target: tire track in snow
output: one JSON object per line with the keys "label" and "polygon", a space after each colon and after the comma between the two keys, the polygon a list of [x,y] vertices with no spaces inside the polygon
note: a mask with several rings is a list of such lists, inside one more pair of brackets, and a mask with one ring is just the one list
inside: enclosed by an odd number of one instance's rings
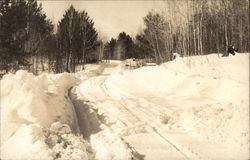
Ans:
{"label": "tire track in snow", "polygon": [[[146,117],[147,117],[146,121],[151,121],[155,119],[155,118],[150,119],[150,117],[156,117],[160,115],[155,112],[157,111],[152,112],[152,109],[151,112],[149,112],[145,111],[144,107],[142,107],[140,106],[141,109],[138,108],[140,107],[135,107],[134,106],[133,111],[135,111],[139,113],[138,115],[143,114],[145,118]],[[130,110],[127,106],[129,106],[124,103],[125,101],[125,99],[121,99],[123,100],[116,100],[127,112],[133,116],[139,121],[143,122],[145,122],[140,119],[142,118],[140,118],[135,114],[131,111]],[[105,79],[104,81],[100,83],[100,87],[105,94],[114,100],[114,98],[113,98],[111,93],[108,90],[108,88],[105,82],[107,81]],[[131,98],[134,99],[132,100],[136,102],[138,100],[135,98]],[[125,97],[128,95],[123,95],[123,97]],[[137,104],[136,104],[137,106],[139,105]]]}
{"label": "tire track in snow", "polygon": [[[184,146],[182,147],[177,147],[179,146],[175,143],[174,143],[161,133],[159,131],[157,125],[152,123],[152,119],[148,118],[154,116],[155,118],[155,116],[152,112],[151,115],[153,116],[149,116],[148,113],[148,112],[143,111],[139,109],[137,108],[139,107],[136,107],[132,109],[135,110],[135,109],[140,113],[138,114],[145,115],[142,117],[146,117],[146,120],[148,124],[158,136],[162,139],[168,144],[172,146],[177,151],[186,159],[191,160],[195,159],[202,160],[202,158],[196,153],[192,150],[187,147],[185,147],[186,152],[190,152],[189,153],[185,153],[183,152]],[[105,78],[100,84],[100,86],[99,86],[105,94],[111,98],[112,98],[112,95],[109,93],[108,88],[105,83]],[[137,115],[133,114],[131,110],[128,108],[126,106],[123,102],[119,101],[119,102],[121,105],[127,112],[128,113],[133,116],[139,121],[142,122],[146,122],[140,119]],[[190,158],[191,157],[193,158]]]}
{"label": "tire track in snow", "polygon": [[[104,111],[103,115],[105,116],[106,113],[112,116],[113,117],[114,117],[125,126],[127,127],[128,125],[120,118],[113,114],[113,113],[109,111],[104,107],[102,107],[103,112]],[[89,98],[87,98],[91,96],[92,95],[88,95],[86,98],[86,94],[82,95],[84,94],[78,89],[80,88],[77,88],[77,91],[80,96],[89,101]],[[83,83],[85,83],[89,81],[90,82],[92,82],[90,85],[94,87],[96,86],[100,86],[96,84],[98,83],[94,83],[94,85],[92,84],[94,80],[95,82],[95,78],[92,77],[90,81],[90,79],[84,81]],[[95,102],[92,103],[93,106],[98,104]],[[93,109],[95,110],[94,107]]]}
{"label": "tire track in snow", "polygon": [[[151,119],[150,118],[146,118],[149,125],[158,136],[162,138],[162,139],[173,147],[180,152],[186,158],[190,160],[196,159],[198,160],[202,160],[201,156],[196,152],[188,147],[186,147],[182,145],[178,145],[178,143],[173,141],[166,137],[166,132],[157,126],[162,125],[158,122],[155,122]],[[140,112],[144,114],[143,118],[144,117],[146,117],[147,113],[149,113],[150,112],[146,112],[144,107],[138,110],[144,110]],[[152,118],[153,117],[157,117],[158,114],[155,114],[155,116],[152,112]],[[186,150],[184,154],[183,150]],[[191,155],[192,156],[187,156],[187,155]],[[139,108],[137,107],[136,107],[137,109]],[[147,116],[150,117],[151,117],[151,116]],[[190,153],[185,153],[188,152]],[[191,157],[193,158],[190,158]]]}
{"label": "tire track in snow", "polygon": [[[148,114],[149,112],[143,111],[141,110],[145,110],[144,108],[138,109],[138,107],[135,107],[142,112],[139,112],[143,115],[144,114],[143,118],[144,117],[146,117],[147,123],[152,128],[154,132],[166,142],[169,144],[178,151],[187,159],[191,160],[195,159],[202,160],[201,156],[196,152],[188,147],[187,147],[180,145],[176,145],[179,143],[173,141],[166,137],[166,132],[157,126],[161,125],[161,124],[157,122],[153,122],[153,121],[154,120],[149,117],[154,117],[158,116],[150,112],[151,114],[153,116],[147,116],[150,114]],[[125,107],[127,106],[121,102],[121,104]],[[192,158],[190,158],[187,154],[191,155]],[[183,150],[186,150],[184,154]],[[143,122],[142,120],[139,121]],[[190,153],[185,153],[188,152]],[[165,136],[164,134],[165,132]]]}
{"label": "tire track in snow", "polygon": [[[129,120],[130,121],[132,122],[129,122],[133,127],[136,121],[137,122],[141,122],[145,123],[145,121],[148,122],[149,126],[150,127],[151,127],[153,132],[166,142],[167,144],[171,146],[178,152],[182,155],[184,159],[201,159],[200,157],[195,155],[192,151],[188,150],[187,147],[182,146],[177,143],[172,143],[174,142],[165,136],[167,135],[164,135],[164,131],[163,131],[157,127],[157,125],[152,123],[152,119],[149,117],[154,117],[156,116],[152,113],[147,111],[146,112],[144,108],[142,109],[137,108],[139,107],[134,107],[133,110],[134,111],[138,112],[136,116],[136,114],[134,114],[131,110],[131,109],[127,107],[128,106],[121,101],[122,100],[116,100],[113,96],[112,98],[113,95],[109,93],[107,85],[105,89],[105,80],[106,80],[108,76],[107,75],[103,76],[99,75],[97,76],[92,79],[90,84],[91,86],[92,87],[98,89],[95,91],[100,92],[102,92],[107,96],[111,98],[109,99],[119,105],[118,106],[121,110],[121,112],[125,112],[131,116],[128,120],[127,118],[125,123],[127,124]],[[119,117],[117,116],[114,117],[118,120]],[[137,115],[141,115],[142,115],[142,117],[138,117]],[[100,108],[104,109],[106,108],[102,107]],[[110,112],[106,112],[109,114],[110,114]],[[87,95],[90,96],[94,96],[92,95]],[[133,98],[135,101],[137,100]],[[159,114],[154,113],[157,115]],[[127,97],[127,95],[124,96]],[[132,117],[132,121],[131,120]]]}
{"label": "tire track in snow", "polygon": [[[119,104],[119,106],[122,106],[118,108],[120,108],[124,111],[131,115],[131,116],[135,119],[130,122],[132,124],[135,124],[132,122],[136,121],[140,121],[139,117],[134,114],[124,105],[120,102],[119,101],[115,101],[115,102]],[[114,101],[108,90],[105,86],[104,88],[105,78],[103,81],[102,79],[102,83],[101,81],[99,85],[98,83],[98,88],[99,86],[101,90],[104,94],[112,99],[112,101]]]}
{"label": "tire track in snow", "polygon": [[[136,115],[144,115],[143,118],[145,117],[147,123],[150,124],[152,128],[158,128],[158,131],[162,131],[157,133],[158,134],[162,137],[164,137],[164,133],[168,131],[166,130],[162,130],[162,128],[156,127],[161,125],[161,123],[157,122],[152,122],[156,119],[152,119],[151,117],[155,117],[160,116],[157,111],[150,110],[150,112],[147,108],[143,107],[139,104],[140,105],[131,109],[134,111],[138,110],[137,111],[139,114]],[[193,150],[196,150],[189,147],[179,146],[182,148],[186,148],[184,149],[188,151],[186,152],[190,152],[195,158],[200,160],[203,159],[208,159],[208,157],[205,158],[203,157],[202,156]],[[121,97],[128,97],[126,96],[132,97],[132,101],[130,97],[128,100],[129,100],[133,102],[136,101],[138,101],[138,96],[137,98],[132,95],[130,96],[128,92],[128,94],[122,94],[125,93],[121,91],[121,92],[118,93],[123,96]],[[112,94],[109,93],[108,88],[105,81],[103,82],[102,82],[101,86],[104,86],[101,88],[105,88],[102,90],[107,93],[108,96],[112,97]],[[161,108],[163,107],[155,103],[150,102],[148,99],[143,98],[139,97],[142,99],[146,101],[148,103],[146,104],[151,104],[151,107],[156,106],[158,106],[155,108]],[[124,100],[118,102],[120,103],[120,104],[127,108],[128,111],[130,107],[126,107],[127,106],[131,106],[130,104],[126,104],[125,98]],[[164,111],[170,115],[172,114],[172,111],[168,108],[164,106],[163,106],[166,110]],[[186,131],[183,127],[179,126],[179,129],[181,129],[184,131]],[[201,121],[197,121],[196,124],[202,123]],[[143,120],[139,118],[141,122],[145,122]],[[205,126],[211,129],[212,129],[211,127],[207,126]],[[132,113],[134,112],[129,111]],[[166,137],[165,139],[167,139]],[[138,116],[137,117],[138,119]]]}
{"label": "tire track in snow", "polygon": [[[112,135],[116,131],[112,128],[110,126],[105,120],[104,118],[99,118],[100,116],[102,117],[103,115],[99,115],[97,110],[96,110],[87,104],[82,100],[77,99],[76,87],[71,87],[68,91],[68,95],[69,99],[72,103],[75,110],[76,116],[75,114],[75,119],[78,120],[78,126],[80,129],[79,133],[83,135],[83,138],[89,142],[90,142],[90,136],[97,133],[102,131],[99,125],[103,125],[108,128],[111,132]],[[141,154],[134,148],[127,143],[121,136],[120,138],[127,147],[131,154],[131,160],[144,160],[145,155]],[[87,151],[88,153],[88,157],[90,160],[95,159],[96,153],[94,150],[96,148],[92,148],[91,143]]]}

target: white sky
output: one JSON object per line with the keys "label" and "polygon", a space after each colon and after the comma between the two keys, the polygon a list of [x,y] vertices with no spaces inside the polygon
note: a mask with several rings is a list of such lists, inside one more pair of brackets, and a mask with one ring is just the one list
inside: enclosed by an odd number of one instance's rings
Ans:
{"label": "white sky", "polygon": [[164,1],[104,1],[106,0],[100,1],[54,1],[50,1],[38,0],[38,3],[42,3],[43,9],[48,17],[56,24],[62,18],[64,13],[68,9],[71,4],[78,10],[83,10],[87,11],[90,17],[94,20],[96,29],[104,36],[108,39],[112,37],[116,38],[120,32],[124,31],[132,36],[136,35],[139,29],[143,27],[143,17],[145,17],[148,11],[153,10],[151,9],[157,10],[162,9],[164,5]]}

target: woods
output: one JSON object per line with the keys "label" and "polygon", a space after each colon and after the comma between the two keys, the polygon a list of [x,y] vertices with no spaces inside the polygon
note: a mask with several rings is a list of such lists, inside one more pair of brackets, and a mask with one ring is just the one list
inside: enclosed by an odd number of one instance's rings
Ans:
{"label": "woods", "polygon": [[184,56],[209,54],[212,53],[224,53],[230,44],[233,44],[238,47],[240,52],[249,52],[250,48],[249,41],[249,2],[246,0],[238,0],[240,1],[228,0],[217,1],[209,0],[208,1],[202,0],[187,0],[185,1],[174,1],[166,2],[166,11],[162,13],[158,13],[153,11],[149,12],[145,18],[144,17],[145,28],[141,34],[137,35],[138,45],[146,49],[150,50],[157,63],[170,60],[172,59],[172,53],[178,53]]}
{"label": "woods", "polygon": [[98,60],[97,55],[97,50],[100,45],[97,32],[95,29],[93,20],[89,18],[89,17],[86,11],[77,12],[72,5],[65,13],[62,20],[58,24],[56,33],[54,31],[54,27],[51,22],[42,11],[42,6],[37,4],[36,0],[20,1],[16,1],[6,0],[1,2],[1,7],[0,14],[1,22],[0,24],[1,28],[0,32],[1,70],[5,70],[6,74],[10,71],[14,72],[19,69],[27,69],[36,74],[40,71],[46,71],[59,73],[65,71],[74,73],[76,65],[92,62],[96,62]]}
{"label": "woods", "polygon": [[97,32],[94,27],[94,23],[92,19],[90,19],[88,15],[85,11],[79,12],[76,11],[72,5],[64,15],[63,19],[59,22],[57,34],[58,42],[58,51],[56,57],[56,72],[60,72],[64,69],[69,72],[75,72],[75,66],[78,64],[83,64],[89,62],[97,62],[97,55],[95,55],[96,48],[101,44],[98,41],[98,36]]}
{"label": "woods", "polygon": [[[12,69],[12,70],[25,69],[25,67],[29,66],[39,59],[47,57],[43,51],[44,48],[47,48],[46,43],[47,38],[51,35],[53,30],[53,26],[46,16],[42,11],[41,4],[39,7],[34,0],[16,2],[12,2],[9,0],[5,1],[1,1],[0,6],[1,6],[0,11],[0,47],[1,55],[0,53],[1,65],[1,69],[8,71]],[[35,64],[30,69],[35,73]],[[28,61],[31,60],[31,62]]]}
{"label": "woods", "polygon": [[108,60],[106,59],[122,60],[135,57],[134,52],[134,45],[135,45],[131,37],[124,32],[122,32],[118,35],[118,39],[117,40],[113,38],[108,42],[105,44],[104,51],[104,55],[103,59],[104,59]]}
{"label": "woods", "polygon": [[71,5],[65,12],[62,18],[55,27],[42,10],[42,6],[38,4],[36,0],[21,0],[17,1],[7,0],[0,1],[0,66],[1,70],[7,73],[14,72],[19,69],[26,69],[36,74],[43,71],[53,72],[57,73],[64,72],[76,72],[76,65],[83,65],[87,63],[94,63],[100,60],[122,60],[131,58],[146,59],[151,59],[158,64],[168,61],[173,59],[173,53],[178,53],[183,56],[200,55],[214,53],[225,53],[229,45],[234,44],[239,50],[239,52],[249,52],[250,48],[249,39],[249,0],[219,0],[221,1],[206,0],[164,1],[164,8],[162,12],[152,10],[148,12],[143,19],[144,23],[144,27],[133,37],[125,32],[121,32],[117,37],[113,37],[107,42],[98,37],[98,33],[94,24],[94,19],[91,19],[85,10],[78,11]]}

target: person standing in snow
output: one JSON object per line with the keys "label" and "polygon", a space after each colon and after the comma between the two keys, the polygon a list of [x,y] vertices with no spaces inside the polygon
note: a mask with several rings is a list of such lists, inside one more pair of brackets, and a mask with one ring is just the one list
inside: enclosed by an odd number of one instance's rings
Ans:
{"label": "person standing in snow", "polygon": [[230,54],[235,55],[236,51],[236,49],[234,45],[230,45],[228,48],[227,53],[229,54],[232,53]]}
{"label": "person standing in snow", "polygon": [[224,57],[225,56],[229,56],[229,54],[235,55],[237,51],[237,50],[234,45],[230,45],[227,50],[227,53],[222,56]]}

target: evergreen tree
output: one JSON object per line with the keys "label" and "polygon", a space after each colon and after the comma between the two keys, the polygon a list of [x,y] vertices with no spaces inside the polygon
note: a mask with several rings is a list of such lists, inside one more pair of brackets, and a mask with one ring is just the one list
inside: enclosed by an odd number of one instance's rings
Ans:
{"label": "evergreen tree", "polygon": [[73,6],[70,6],[70,7],[66,12],[63,17],[63,19],[59,22],[58,31],[59,52],[63,56],[59,55],[58,54],[59,57],[64,59],[64,64],[65,71],[72,72],[74,71],[74,66],[73,62],[76,56],[77,44],[81,42],[78,41],[77,43],[77,39],[79,32],[79,20],[77,11],[75,10]]}
{"label": "evergreen tree", "polygon": [[7,73],[11,69],[16,70],[23,66],[26,67],[30,65],[29,59],[31,56],[38,55],[42,47],[41,43],[52,33],[53,27],[51,23],[46,19],[46,15],[42,11],[42,7],[37,5],[37,2],[33,0],[24,1],[24,0],[17,1],[3,0],[0,4],[0,51],[1,49],[0,55],[0,59],[1,69],[5,69]]}
{"label": "evergreen tree", "polygon": [[105,44],[104,49],[104,59],[108,60],[113,59],[114,59],[114,54],[115,48],[117,41],[116,39],[112,38],[111,39],[111,40]]}
{"label": "evergreen tree", "polygon": [[120,55],[119,59],[123,59],[134,58],[134,54],[133,50],[134,44],[132,38],[124,32],[123,32],[119,34],[117,44],[118,47],[121,47],[120,51]]}
{"label": "evergreen tree", "polygon": [[154,57],[152,53],[153,53],[153,49],[151,48],[153,48],[150,43],[145,37],[145,35],[137,35],[136,37],[136,41],[134,46],[135,58],[141,58],[139,59],[146,58],[152,58]]}
{"label": "evergreen tree", "polygon": [[[59,22],[58,31],[57,36],[58,34],[58,57],[62,58],[63,59],[63,63],[61,67],[63,67],[66,71],[70,72],[74,72],[76,64],[82,63],[81,64],[92,61],[97,61],[99,57],[95,55],[94,52],[97,47],[100,43],[98,41],[98,36],[97,32],[94,27],[94,23],[92,19],[90,19],[87,13],[88,12],[83,11],[81,12],[77,12],[73,6],[70,6],[70,7],[66,12],[63,17],[63,19]],[[57,62],[57,66],[61,64],[59,60]]]}
{"label": "evergreen tree", "polygon": [[0,25],[1,26],[0,31],[0,44],[1,50],[0,54],[1,64],[1,68],[6,70],[6,72],[20,64],[26,65],[27,63],[26,59],[24,58],[26,57],[24,49],[24,42],[26,38],[26,27],[27,23],[26,16],[26,2],[22,1],[18,3],[12,3],[8,0],[1,2],[0,10],[0,14],[1,18]]}
{"label": "evergreen tree", "polygon": [[81,57],[84,61],[85,62],[89,62],[96,61],[97,59],[97,58],[93,52],[94,51],[96,50],[97,46],[101,45],[100,44],[97,39],[98,39],[98,35],[96,30],[94,27],[94,23],[92,19],[90,19],[87,13],[88,12],[83,11],[79,13],[80,23],[80,39],[82,43],[81,46],[82,57]]}

